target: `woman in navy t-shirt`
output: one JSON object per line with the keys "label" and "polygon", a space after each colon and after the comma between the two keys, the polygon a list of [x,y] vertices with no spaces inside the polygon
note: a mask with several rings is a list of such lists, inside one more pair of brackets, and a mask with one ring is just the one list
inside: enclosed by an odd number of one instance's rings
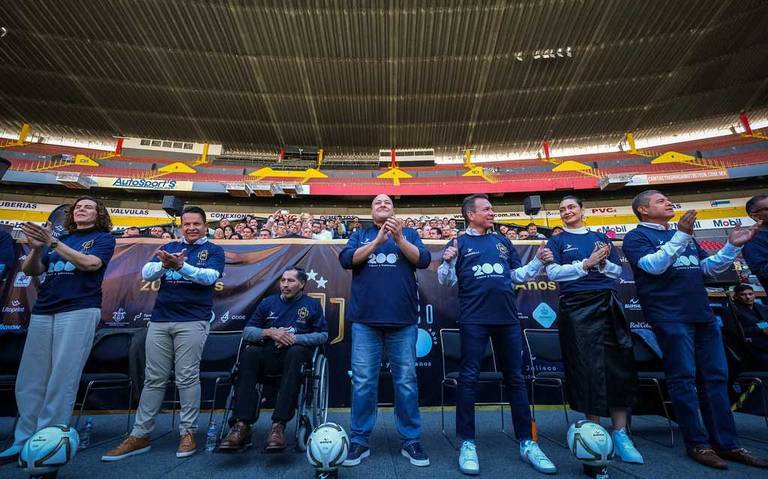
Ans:
{"label": "woman in navy t-shirt", "polygon": [[111,221],[105,206],[93,197],[84,196],[77,199],[69,210],[64,225],[65,233],[57,240],[48,229],[32,223],[27,223],[21,227],[30,248],[22,267],[25,274],[40,277],[40,286],[27,331],[27,337],[18,373],[15,392],[19,415],[13,445],[0,453],[0,464],[14,461],[28,438],[42,428],[57,424],[69,424],[82,371],[91,349],[96,328],[101,318],[102,282],[106,268],[115,248],[115,241],[111,234]]}
{"label": "woman in navy t-shirt", "polygon": [[599,422],[599,417],[612,417],[614,430],[612,434],[618,455],[626,462],[642,463],[643,459],[626,433],[627,409],[634,401],[637,389],[637,379],[629,327],[616,293],[622,266],[618,254],[605,234],[589,231],[585,226],[581,199],[566,195],[559,204],[560,216],[565,225],[564,231],[550,239],[547,245],[555,259],[546,268],[549,278],[558,282],[560,294],[559,307],[560,314],[559,332],[566,376],[566,387],[569,403],[573,409],[584,413],[592,421]]}

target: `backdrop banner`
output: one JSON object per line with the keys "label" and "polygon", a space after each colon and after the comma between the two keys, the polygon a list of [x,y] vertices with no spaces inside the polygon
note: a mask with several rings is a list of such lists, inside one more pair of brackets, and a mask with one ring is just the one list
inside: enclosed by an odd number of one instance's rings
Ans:
{"label": "backdrop banner", "polygon": [[[343,241],[321,243],[308,240],[282,240],[271,242],[221,241],[226,253],[226,266],[223,277],[216,283],[214,308],[211,318],[212,330],[241,330],[263,297],[278,292],[278,280],[283,270],[294,265],[304,268],[310,276],[305,291],[319,300],[325,312],[329,327],[329,343],[327,350],[331,372],[331,406],[347,406],[350,398],[350,325],[344,319],[350,292],[351,272],[340,267],[338,255],[344,245]],[[109,264],[103,285],[102,327],[115,328],[144,327],[151,317],[153,305],[161,281],[147,282],[141,279],[141,269],[164,241],[151,239],[118,239],[114,256]],[[422,405],[439,405],[442,365],[439,332],[441,328],[456,328],[458,317],[457,288],[438,285],[437,272],[444,244],[434,241],[427,245],[433,255],[430,267],[417,272],[419,288],[419,329],[417,345],[417,367]],[[556,283],[549,280],[543,271],[538,277],[518,286],[518,307],[523,328],[558,328],[558,291]],[[9,276],[9,286],[3,309],[3,329],[24,329],[28,323],[29,311],[36,298],[39,279],[28,277],[19,271],[18,266]],[[635,295],[631,270],[622,255],[624,269],[620,286],[620,298],[633,329],[642,330],[650,328],[643,320],[639,303]],[[524,265],[532,258],[540,243],[530,241],[515,245]],[[386,380],[382,385],[382,401],[391,400],[391,387]],[[557,370],[560,366],[535,361],[536,368]],[[530,366],[526,357],[525,374],[530,375]]]}

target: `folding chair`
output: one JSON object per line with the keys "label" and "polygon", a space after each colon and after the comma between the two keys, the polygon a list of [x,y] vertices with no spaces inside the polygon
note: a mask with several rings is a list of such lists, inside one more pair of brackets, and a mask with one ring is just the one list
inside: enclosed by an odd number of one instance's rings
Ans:
{"label": "folding chair", "polygon": [[[13,392],[15,389],[15,384],[26,338],[26,331],[18,330],[7,330],[0,333],[0,392]],[[10,440],[12,440],[14,431],[19,417],[17,412],[11,431]]]}
{"label": "folding chair", "polygon": [[[201,388],[208,383],[213,382],[213,393],[211,399],[201,399],[201,405],[210,403],[210,409],[208,429],[212,423],[219,388],[230,384],[232,370],[238,358],[242,335],[242,331],[210,331],[201,356],[200,371]],[[172,422],[175,422],[175,414]]]}
{"label": "folding chair", "polygon": [[[733,361],[739,364],[734,365],[736,372],[732,380],[742,387],[742,396],[738,399],[737,404],[742,403],[744,398],[755,391],[759,392],[762,408],[762,415],[768,428],[768,404],[766,384],[768,380],[768,370],[765,369],[768,365],[761,365],[750,359],[753,353],[751,339],[746,337],[742,325],[738,319],[736,306],[728,294],[726,302],[721,311],[723,323],[723,337],[727,353]],[[748,438],[760,442],[766,441]],[[763,370],[757,369],[762,366]]]}
{"label": "folding chair", "polygon": [[[662,369],[661,363],[661,359],[647,343],[639,335],[634,335],[633,342],[633,351],[638,377],[638,388],[652,389],[664,413],[670,435],[670,443],[666,446],[674,448],[674,430],[667,401],[665,399],[662,386],[665,382],[665,374]],[[657,442],[647,438],[646,439]]]}
{"label": "folding chair", "polygon": [[[571,426],[568,414],[568,403],[565,397],[565,373],[560,371],[538,371],[535,365],[536,360],[540,360],[552,363],[563,363],[558,331],[551,329],[524,329],[523,333],[527,349],[529,353],[530,369],[532,375],[531,386],[532,421],[536,424],[536,404],[535,395],[537,385],[552,388],[559,388],[561,396],[561,404],[563,409],[566,427]],[[567,444],[552,438],[542,433],[538,434],[566,448]]]}
{"label": "folding chair", "polygon": [[[443,367],[443,377],[441,383],[441,432],[451,446],[456,448],[445,429],[445,392],[447,387],[457,391],[460,372],[460,336],[459,329],[445,328],[440,330],[441,351]],[[508,436],[513,437],[505,430],[504,419],[504,404],[503,390],[504,384],[503,374],[497,368],[493,346],[490,337],[481,361],[481,369],[478,373],[477,384],[495,384],[499,386],[499,402],[476,403],[478,405],[499,406],[501,428],[501,432]]]}
{"label": "folding chair", "polygon": [[133,333],[129,331],[110,331],[106,334],[100,335],[96,339],[80,379],[80,384],[85,386],[84,394],[80,403],[79,413],[75,425],[76,430],[84,412],[91,391],[118,390],[127,389],[127,424],[125,434],[114,436],[92,444],[88,447],[96,446],[129,434],[131,429],[132,391],[133,382],[129,373],[129,363],[131,342]]}

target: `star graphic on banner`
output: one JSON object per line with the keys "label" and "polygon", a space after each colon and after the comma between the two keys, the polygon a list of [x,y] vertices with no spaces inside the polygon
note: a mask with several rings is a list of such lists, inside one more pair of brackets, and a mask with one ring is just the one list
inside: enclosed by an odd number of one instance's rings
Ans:
{"label": "star graphic on banner", "polygon": [[318,288],[322,288],[325,289],[326,284],[328,281],[321,276],[319,280],[315,281],[317,282]]}
{"label": "star graphic on banner", "polygon": [[318,273],[313,270],[309,270],[311,271],[307,272],[308,279],[311,280],[316,281],[316,278]]}

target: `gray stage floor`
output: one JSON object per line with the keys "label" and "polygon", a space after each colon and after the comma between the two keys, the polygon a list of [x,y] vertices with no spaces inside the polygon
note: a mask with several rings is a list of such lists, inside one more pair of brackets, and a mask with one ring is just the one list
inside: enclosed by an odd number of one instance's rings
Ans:
{"label": "gray stage floor", "polygon": [[[281,454],[265,454],[261,449],[268,427],[268,415],[262,417],[254,432],[254,447],[241,454],[212,454],[204,451],[204,430],[198,436],[199,452],[189,458],[177,459],[174,454],[178,439],[177,433],[161,435],[170,430],[170,415],[164,414],[159,419],[151,452],[114,463],[101,463],[100,458],[103,452],[117,444],[117,440],[79,452],[74,461],[59,472],[59,479],[96,478],[199,478],[214,479],[260,477],[285,478],[308,478],[313,474],[303,454],[291,451]],[[424,435],[423,444],[433,463],[429,468],[412,467],[399,453],[399,443],[391,410],[384,409],[379,415],[377,426],[372,439],[372,455],[359,466],[340,470],[339,478],[388,478],[463,477],[457,468],[457,453],[440,433],[440,412],[424,411],[422,417]],[[768,477],[768,471],[732,464],[728,471],[718,471],[701,466],[686,457],[679,440],[673,449],[664,445],[669,439],[664,420],[657,417],[638,417],[634,419],[635,442],[645,457],[647,464],[640,466],[614,462],[609,469],[611,478],[719,478]],[[477,413],[479,453],[482,477],[505,478],[546,477],[537,473],[519,459],[516,442],[499,432],[499,412],[484,410]],[[764,456],[768,455],[768,429],[761,417],[737,414],[736,418],[743,445]],[[566,449],[547,439],[540,438],[541,446],[559,468],[558,478],[583,478],[580,465]],[[539,411],[538,430],[563,442],[567,428],[561,411]],[[125,425],[125,416],[115,415],[94,416],[95,427],[94,442],[119,432]],[[24,478],[24,471],[12,465],[0,467],[0,478]],[[350,414],[346,411],[331,411],[328,418],[348,428]],[[0,437],[6,438],[10,433],[12,418],[0,418]],[[447,417],[449,428],[453,431],[453,411]],[[574,412],[571,420],[579,417]]]}

